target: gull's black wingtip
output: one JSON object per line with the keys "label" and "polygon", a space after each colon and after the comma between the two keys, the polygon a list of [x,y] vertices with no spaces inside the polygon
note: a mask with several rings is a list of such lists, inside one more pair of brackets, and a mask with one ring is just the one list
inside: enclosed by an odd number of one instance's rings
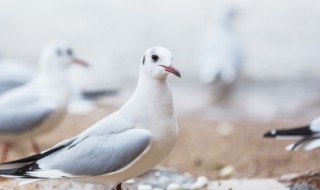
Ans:
{"label": "gull's black wingtip", "polygon": [[264,133],[263,137],[268,138],[275,138],[276,136],[276,130],[272,130],[270,131],[269,131],[265,133]]}

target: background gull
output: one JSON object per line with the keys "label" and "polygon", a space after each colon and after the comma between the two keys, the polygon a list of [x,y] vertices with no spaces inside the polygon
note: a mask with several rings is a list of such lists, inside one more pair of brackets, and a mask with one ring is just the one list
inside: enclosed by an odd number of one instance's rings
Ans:
{"label": "background gull", "polygon": [[243,51],[236,31],[234,27],[235,23],[235,18],[238,12],[233,8],[229,7],[225,7],[218,11],[217,20],[213,27],[210,28],[205,36],[203,47],[201,48],[202,52],[201,60],[202,58],[202,67],[200,73],[200,78],[203,83],[213,83],[219,81],[227,84],[232,82],[238,77],[243,61]]}
{"label": "background gull", "polygon": [[0,94],[17,87],[23,85],[32,79],[36,75],[36,71],[30,64],[4,58],[0,57]]}
{"label": "background gull", "polygon": [[315,149],[320,147],[320,118],[317,118],[311,122],[311,124],[305,126],[294,128],[288,129],[284,129],[272,130],[264,134],[264,137],[273,138],[297,139],[299,139],[300,140],[296,142],[287,146],[285,150],[290,150],[292,151],[300,149],[303,149],[307,151]]}
{"label": "background gull", "polygon": [[[109,95],[113,95],[117,92],[115,83],[112,79],[112,76],[107,77],[103,74],[103,70],[106,69],[102,64],[95,64],[93,67],[90,63],[90,69],[86,68],[78,67],[77,65],[71,66],[68,70],[68,79],[70,83],[72,91],[72,97],[69,103],[68,108],[68,112],[72,114],[87,114],[96,108],[96,103],[99,99]],[[6,92],[15,88],[23,85],[30,81],[37,76],[37,70],[32,64],[25,62],[8,59],[4,58],[0,58],[0,94]],[[106,85],[104,84],[108,81]]]}
{"label": "background gull", "polygon": [[[18,142],[24,139],[30,139],[49,130],[58,125],[58,122],[61,121],[65,113],[65,110],[69,100],[69,87],[66,74],[68,65],[73,62],[83,64],[85,63],[74,58],[72,50],[68,44],[58,41],[60,42],[54,42],[45,47],[40,59],[40,70],[37,76],[29,82],[22,86],[14,89],[5,93],[0,96],[0,142],[4,143],[2,151],[2,161],[6,160],[9,145],[15,142]],[[32,144],[35,151],[40,152],[37,144],[32,141]]]}
{"label": "background gull", "polygon": [[235,25],[235,18],[237,14],[237,10],[229,6],[225,6],[217,11],[216,21],[212,28],[211,26],[208,31],[203,40],[201,49],[200,56],[201,67],[199,75],[201,81],[205,84],[212,84],[216,87],[214,90],[216,94],[216,98],[225,97],[233,87],[241,72],[243,64],[243,60],[244,56],[242,47],[234,25]]}
{"label": "background gull", "polygon": [[117,111],[101,120],[88,129],[73,138],[63,141],[52,148],[37,155],[0,165],[0,175],[10,177],[19,177],[37,179],[49,179],[72,178],[78,180],[109,185],[117,189],[121,189],[122,182],[142,174],[149,170],[161,161],[172,149],[176,142],[178,128],[174,113],[173,102],[170,88],[167,81],[167,76],[170,72],[179,77],[181,77],[179,71],[172,66],[172,57],[171,52],[164,48],[156,47],[147,50],[144,55],[140,64],[139,80],[135,92],[127,102]]}

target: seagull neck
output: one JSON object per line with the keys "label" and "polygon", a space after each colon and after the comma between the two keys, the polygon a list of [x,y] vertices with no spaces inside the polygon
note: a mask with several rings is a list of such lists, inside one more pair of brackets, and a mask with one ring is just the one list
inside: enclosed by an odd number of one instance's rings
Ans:
{"label": "seagull neck", "polygon": [[157,79],[150,78],[150,77],[144,74],[140,74],[136,89],[132,96],[129,100],[124,106],[124,107],[135,110],[140,109],[142,113],[158,113],[156,112],[164,113],[169,115],[173,115],[174,110],[172,96],[170,88],[166,79],[161,80]]}
{"label": "seagull neck", "polygon": [[70,89],[68,81],[66,75],[58,74],[51,73],[51,74],[45,72],[41,72],[35,79],[31,85],[32,85],[39,89],[42,95],[60,102],[64,105],[68,99],[70,95]]}
{"label": "seagull neck", "polygon": [[157,93],[160,97],[164,92],[169,91],[169,86],[166,78],[162,79],[155,79],[150,77],[145,74],[140,74],[135,92],[135,94],[143,94],[144,97],[146,93],[147,94],[154,94],[156,97]]}
{"label": "seagull neck", "polygon": [[52,85],[55,86],[68,86],[68,82],[67,75],[66,73],[62,73],[52,72],[53,73],[47,72],[41,72],[38,77],[39,82],[40,80],[41,85],[48,86]]}

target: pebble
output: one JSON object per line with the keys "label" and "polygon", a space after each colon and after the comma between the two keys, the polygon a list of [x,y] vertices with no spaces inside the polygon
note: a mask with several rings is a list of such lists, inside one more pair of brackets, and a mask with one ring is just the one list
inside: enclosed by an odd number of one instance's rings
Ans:
{"label": "pebble", "polygon": [[217,129],[217,133],[222,136],[227,136],[231,134],[234,130],[234,126],[230,123],[226,122],[221,122],[223,123],[218,124]]}
{"label": "pebble", "polygon": [[[135,179],[135,183],[126,183],[125,186],[130,189],[137,189],[139,184],[148,185],[150,185],[153,189],[158,188],[163,190],[168,188],[173,190],[178,189],[191,189],[192,184],[196,183],[195,182],[195,181],[190,174],[186,173],[182,173],[175,171],[167,169],[162,168],[161,170],[153,170]],[[172,184],[177,184],[175,185]]]}
{"label": "pebble", "polygon": [[170,183],[167,188],[167,190],[180,190],[181,188],[179,184],[174,183]]}
{"label": "pebble", "polygon": [[139,184],[137,188],[139,190],[152,190],[152,186],[151,185],[143,184]]}
{"label": "pebble", "polygon": [[220,178],[225,179],[232,178],[230,177],[234,176],[235,170],[233,166],[232,165],[228,165],[226,166],[220,170],[219,175]]}
{"label": "pebble", "polygon": [[128,180],[124,183],[131,184],[132,184],[136,182],[134,179],[129,179],[131,180]]}
{"label": "pebble", "polygon": [[191,189],[199,189],[204,187],[207,186],[209,181],[207,177],[203,176],[201,176],[197,178],[196,182],[192,185]]}

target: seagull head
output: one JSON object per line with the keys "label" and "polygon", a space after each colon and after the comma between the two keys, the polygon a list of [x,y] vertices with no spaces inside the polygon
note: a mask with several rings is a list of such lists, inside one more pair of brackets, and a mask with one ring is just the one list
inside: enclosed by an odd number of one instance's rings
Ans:
{"label": "seagull head", "polygon": [[87,63],[81,60],[76,58],[74,55],[73,49],[66,42],[60,41],[56,41],[47,45],[44,49],[42,53],[40,63],[42,65],[40,66],[52,71],[55,70],[66,70],[66,66],[67,67],[73,63],[81,65],[87,67],[88,65]]}
{"label": "seagull head", "polygon": [[159,79],[164,79],[171,73],[178,77],[182,77],[179,71],[172,65],[172,60],[173,60],[171,52],[167,49],[162,47],[154,47],[149,49],[144,53],[141,64],[141,70],[150,77],[152,78]]}

